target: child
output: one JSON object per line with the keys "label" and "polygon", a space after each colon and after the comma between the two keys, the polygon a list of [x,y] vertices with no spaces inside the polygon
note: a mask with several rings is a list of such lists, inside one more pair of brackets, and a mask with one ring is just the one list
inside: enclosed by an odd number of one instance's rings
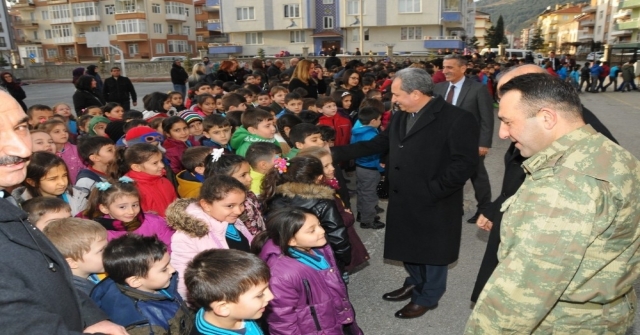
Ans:
{"label": "child", "polygon": [[204,118],[198,114],[194,112],[188,111],[183,111],[177,115],[184,120],[187,124],[189,128],[189,135],[194,137],[198,142],[203,135],[203,128],[202,123]]}
{"label": "child", "polygon": [[50,197],[38,197],[25,201],[22,205],[22,209],[29,214],[28,219],[34,226],[42,231],[48,224],[55,220],[71,217],[71,209],[69,205],[61,199]]}
{"label": "child", "polygon": [[88,122],[88,136],[94,136],[109,137],[106,133],[106,128],[111,121],[107,118],[103,116],[95,116]]}
{"label": "child", "polygon": [[193,108],[195,105],[197,97],[204,94],[211,94],[211,88],[209,84],[204,82],[198,82],[193,88],[189,90],[189,95],[187,100],[185,103],[185,107],[189,108],[190,110],[194,111]]}
{"label": "child", "polygon": [[[377,190],[377,186],[380,180],[380,154],[357,158],[355,161],[356,167],[357,189],[357,211],[361,215],[360,228],[377,229],[385,228],[385,224],[375,217],[377,213],[376,208],[378,201]],[[369,140],[378,134],[378,128],[381,123],[381,114],[378,109],[371,107],[365,107],[360,110],[358,114],[358,121],[354,126],[352,134],[351,143],[355,143]]]}
{"label": "child", "polygon": [[349,300],[346,286],[342,279],[333,253],[327,242],[325,231],[313,211],[301,208],[285,208],[273,213],[267,224],[267,231],[257,237],[254,251],[268,264],[272,276],[269,282],[269,286],[275,297],[268,305],[266,317],[270,334],[349,334],[358,335],[363,334],[356,322],[354,309]]}
{"label": "child", "polygon": [[303,101],[301,96],[294,92],[290,92],[285,97],[285,109],[278,113],[276,117],[278,118],[285,114],[293,114],[298,116],[302,110],[303,105]]}
{"label": "child", "polygon": [[110,121],[120,121],[122,120],[124,115],[124,111],[123,107],[119,104],[114,102],[109,102],[102,108],[103,112],[103,116],[107,117]]}
{"label": "child", "polygon": [[317,126],[320,131],[322,140],[326,143],[328,147],[332,147],[335,146],[335,139],[336,133],[335,129],[329,126],[323,125],[319,125]]}
{"label": "child", "polygon": [[[239,218],[243,211],[246,192],[244,185],[234,178],[226,175],[208,177],[203,184],[198,199],[181,199],[171,204],[167,209],[167,221],[170,227],[176,231],[172,238],[172,258],[171,263],[181,276],[189,263],[199,252],[210,249],[235,249],[248,252],[253,237]],[[187,292],[181,277],[178,290],[183,297]]]}
{"label": "child", "polygon": [[381,100],[383,99],[382,92],[376,89],[372,89],[367,92],[366,97],[367,98],[371,99],[375,99],[379,101],[383,101]]}
{"label": "child", "polygon": [[290,141],[294,144],[294,148],[292,148],[286,157],[288,158],[292,158],[296,156],[299,150],[309,147],[316,146],[324,146],[324,142],[321,135],[320,131],[317,126],[307,123],[302,123],[297,125],[292,128],[289,134]]}
{"label": "child", "polygon": [[348,233],[334,200],[334,190],[324,183],[324,170],[322,162],[314,157],[295,157],[289,161],[288,167],[277,162],[273,169],[266,174],[263,183],[261,199],[265,202],[267,210],[266,216],[270,217],[272,211],[286,207],[301,207],[312,210],[319,218],[323,229],[327,232],[329,243],[335,254],[341,269],[351,263],[351,247],[348,237]]}
{"label": "child", "polygon": [[240,218],[251,234],[255,236],[256,234],[265,230],[264,221],[261,212],[261,205],[255,193],[250,190],[252,181],[251,174],[251,168],[248,162],[243,157],[236,155],[222,155],[224,149],[214,149],[213,153],[206,158],[205,179],[217,175],[225,175],[230,176],[241,182],[247,190],[244,205],[244,212]]}
{"label": "child", "polygon": [[271,88],[270,93],[271,96],[273,101],[271,104],[272,109],[278,114],[285,108],[285,98],[286,96],[289,92],[287,88],[282,86],[275,86]]}
{"label": "child", "polygon": [[252,91],[246,88],[243,88],[236,90],[234,93],[238,94],[244,97],[246,102],[245,104],[248,106],[254,106],[253,103],[254,96]]}
{"label": "child", "polygon": [[338,113],[345,117],[351,118],[351,112],[353,111],[352,106],[352,94],[348,91],[340,89],[331,94],[331,98],[335,101],[338,108]]}
{"label": "child", "polygon": [[272,143],[262,142],[258,142],[250,145],[246,154],[246,159],[251,168],[250,175],[252,179],[250,189],[253,193],[257,195],[261,194],[261,187],[264,175],[274,167],[275,161],[282,153],[281,148]]}
{"label": "child", "polygon": [[49,134],[43,130],[30,130],[32,145],[32,152],[40,151],[44,151],[56,154],[56,148],[55,144],[53,140]]}
{"label": "child", "polygon": [[222,101],[222,106],[224,113],[236,111],[240,111],[244,112],[247,108],[246,103],[246,99],[242,96],[238,94],[234,93],[230,93],[223,96]]}
{"label": "child", "polygon": [[573,69],[573,70],[570,74],[570,79],[572,84],[577,91],[580,92],[579,88],[580,76],[580,65],[576,65]]}
{"label": "child", "polygon": [[234,152],[229,143],[231,136],[231,125],[228,118],[217,114],[213,114],[206,117],[203,122],[203,136],[200,140],[200,143],[204,146],[211,148],[222,148],[229,153]]}
{"label": "child", "polygon": [[[164,140],[164,136],[153,128],[149,126],[143,125],[139,125],[128,129],[122,142],[123,146],[131,146],[138,143],[148,143],[157,146],[160,150],[164,152],[164,148],[162,148],[161,144]],[[133,123],[133,121],[129,123]]]}
{"label": "child", "polygon": [[173,91],[172,91],[168,93],[168,95],[172,106],[177,112],[181,112],[187,109],[184,105],[184,98],[181,92]]}
{"label": "child", "polygon": [[162,123],[163,130],[166,137],[163,147],[166,149],[166,157],[170,163],[170,167],[174,173],[178,173],[184,170],[181,160],[182,155],[187,148],[194,146],[200,146],[200,143],[192,136],[189,133],[188,125],[184,120],[177,116],[173,116],[165,119]]}
{"label": "child", "polygon": [[269,288],[270,271],[267,265],[255,255],[235,250],[214,249],[201,252],[189,263],[184,276],[188,293],[188,300],[191,307],[198,310],[195,316],[195,330],[192,335],[218,334],[233,334],[262,335],[260,328],[254,320],[259,319],[273,296]]}
{"label": "child", "polygon": [[258,107],[269,107],[272,103],[271,97],[268,95],[270,94],[265,91],[263,91],[257,95],[257,101]]}
{"label": "child", "polygon": [[178,184],[177,193],[182,198],[195,198],[199,195],[200,189],[205,178],[205,158],[211,153],[211,149],[203,146],[196,147],[189,148],[182,154],[182,163],[185,168],[185,170],[176,175]]}
{"label": "child", "polygon": [[86,137],[88,133],[88,125],[90,121],[94,116],[90,115],[86,114],[88,115],[83,115],[79,117],[77,121],[78,133],[77,140],[79,140],[82,138]]}
{"label": "child", "polygon": [[75,215],[80,212],[86,207],[87,197],[88,193],[81,189],[72,187],[69,180],[68,170],[63,159],[54,154],[47,152],[34,152],[27,167],[27,174],[22,186],[17,188],[12,192],[12,196],[20,203],[36,197],[57,197],[68,203],[71,208],[71,215]]}
{"label": "child", "polygon": [[52,119],[39,126],[39,128],[49,133],[56,147],[56,154],[62,158],[65,162],[69,171],[69,177],[72,184],[75,184],[79,172],[85,167],[78,153],[77,147],[69,142],[69,132],[66,123],[61,120]]}
{"label": "child", "polygon": [[103,116],[102,109],[102,107],[98,106],[89,106],[84,109],[83,115],[99,116]]}
{"label": "child", "polygon": [[27,110],[28,123],[31,129],[35,129],[38,125],[43,123],[52,118],[54,114],[51,108],[48,106],[40,104],[31,105]]}
{"label": "child", "polygon": [[279,144],[282,149],[282,154],[287,155],[291,149],[291,148],[295,147],[293,143],[292,144],[289,137],[290,129],[299,124],[303,122],[298,116],[291,114],[285,114],[276,120],[276,126],[277,132],[275,137]]}
{"label": "child", "polygon": [[304,98],[303,101],[303,108],[302,106],[303,111],[311,111],[317,113],[319,113],[317,106],[316,107],[317,100],[313,98]]}
{"label": "child", "polygon": [[215,113],[225,115],[224,106],[222,102],[223,95],[221,94],[217,94],[219,95],[214,95],[214,97],[216,104],[216,108]]}
{"label": "child", "polygon": [[52,222],[43,229],[43,233],[47,236],[52,243],[65,258],[72,272],[74,285],[78,291],[82,292],[89,295],[95,286],[100,280],[96,274],[104,272],[102,257],[103,252],[107,244],[107,232],[104,227],[93,221],[79,218],[66,218],[58,220]]}
{"label": "child", "polygon": [[68,104],[64,103],[58,103],[52,107],[52,111],[53,109],[54,114],[60,115],[64,118],[67,123],[67,126],[71,134],[76,135],[78,134],[77,123],[76,123],[74,115],[72,114],[72,110]]}
{"label": "child", "polygon": [[196,113],[202,118],[206,117],[206,116],[214,114],[216,111],[216,102],[214,97],[207,93],[196,96],[194,100],[196,103],[192,108],[192,112]]}
{"label": "child", "polygon": [[173,107],[169,95],[161,92],[154,92],[143,97],[143,102],[145,110],[143,112],[143,119],[149,122],[155,118],[164,118],[168,117],[170,112],[173,114],[177,113]]}
{"label": "child", "polygon": [[103,226],[108,232],[108,241],[129,233],[133,233],[144,236],[157,236],[162,242],[166,244],[170,254],[171,251],[171,237],[174,231],[168,227],[164,219],[152,213],[145,213],[140,210],[140,195],[132,179],[127,177],[122,177],[118,180],[109,182],[97,182],[89,197],[89,203],[87,208],[82,214],[83,217],[97,222]]}
{"label": "child", "polygon": [[342,146],[350,143],[351,135],[351,129],[352,125],[350,119],[347,118],[337,113],[338,111],[335,101],[330,97],[321,97],[316,101],[316,106],[322,115],[319,119],[318,124],[321,125],[326,125],[331,127],[336,131],[335,144],[337,146]]}
{"label": "child", "polygon": [[231,138],[231,145],[239,156],[245,156],[246,151],[251,143],[262,142],[277,143],[277,141],[274,137],[275,133],[274,118],[270,113],[256,108],[255,110],[247,111],[242,114],[242,127],[238,128]]}
{"label": "child", "polygon": [[149,143],[137,143],[125,149],[119,147],[115,162],[122,162],[119,172],[124,174],[134,180],[140,193],[140,207],[145,212],[154,212],[165,218],[165,211],[168,205],[178,197],[172,183],[165,176],[164,166],[162,153],[157,146]]}
{"label": "child", "polygon": [[90,137],[81,141],[78,146],[78,154],[87,168],[80,170],[77,176],[75,186],[90,192],[96,182],[106,181],[109,166],[114,162],[116,149],[114,143],[109,138],[101,137]]}
{"label": "child", "polygon": [[91,297],[102,310],[106,312],[110,320],[124,327],[132,334],[174,334],[187,335],[191,333],[193,322],[192,316],[186,305],[176,290],[178,277],[176,270],[170,265],[170,256],[167,250],[167,246],[155,237],[148,237],[136,235],[125,235],[117,239],[110,241],[104,251],[103,256],[104,269],[110,275],[97,285],[91,293]]}

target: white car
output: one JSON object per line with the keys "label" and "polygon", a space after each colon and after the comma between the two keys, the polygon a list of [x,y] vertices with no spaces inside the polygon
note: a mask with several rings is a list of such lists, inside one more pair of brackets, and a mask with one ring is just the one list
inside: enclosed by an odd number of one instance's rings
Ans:
{"label": "white car", "polygon": [[604,52],[600,52],[601,51],[597,52],[592,52],[587,55],[586,60],[589,61],[593,61],[598,60],[604,56]]}

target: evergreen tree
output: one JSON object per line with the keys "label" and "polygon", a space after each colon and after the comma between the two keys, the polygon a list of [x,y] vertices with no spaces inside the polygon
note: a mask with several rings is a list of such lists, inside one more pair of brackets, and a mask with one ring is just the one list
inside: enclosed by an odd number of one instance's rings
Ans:
{"label": "evergreen tree", "polygon": [[541,27],[538,27],[535,31],[535,33],[532,38],[530,38],[529,42],[528,49],[534,51],[540,50],[544,48],[544,39],[542,35],[542,31]]}
{"label": "evergreen tree", "polygon": [[472,48],[474,49],[478,49],[479,45],[478,38],[474,36],[468,40],[468,41],[467,45]]}
{"label": "evergreen tree", "polygon": [[502,15],[500,15],[497,22],[495,29],[494,35],[493,36],[492,47],[496,47],[501,43],[507,44],[505,43],[505,39],[506,41],[504,26],[504,21]]}
{"label": "evergreen tree", "polygon": [[495,44],[493,44],[495,37],[495,28],[492,24],[492,26],[488,28],[485,35],[484,34],[485,46],[491,48],[495,48],[497,47],[497,43]]}

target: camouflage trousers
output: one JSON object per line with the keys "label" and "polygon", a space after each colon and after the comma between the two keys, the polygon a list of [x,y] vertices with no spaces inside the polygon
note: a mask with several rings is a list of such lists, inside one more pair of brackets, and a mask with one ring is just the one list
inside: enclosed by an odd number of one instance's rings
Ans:
{"label": "camouflage trousers", "polygon": [[562,335],[574,334],[583,335],[624,335],[633,324],[637,302],[636,292],[632,289],[626,294],[615,301],[605,305],[587,304],[584,305],[560,302],[553,308],[532,334],[539,335],[545,334]]}

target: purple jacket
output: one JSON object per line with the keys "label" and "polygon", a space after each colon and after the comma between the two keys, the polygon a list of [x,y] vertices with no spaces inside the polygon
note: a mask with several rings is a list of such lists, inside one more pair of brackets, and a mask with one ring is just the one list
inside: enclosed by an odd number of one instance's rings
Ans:
{"label": "purple jacket", "polygon": [[[174,230],[167,226],[166,220],[156,214],[148,213],[144,213],[144,220],[139,228],[131,232],[132,233],[143,236],[151,236],[156,235],[158,239],[167,245],[168,252],[171,253],[171,239],[174,233]],[[121,221],[111,219],[107,216],[95,219],[93,220],[100,223],[107,228],[107,240],[110,241],[128,233],[123,225]]]}
{"label": "purple jacket", "polygon": [[363,334],[355,322],[355,313],[348,297],[347,289],[338,270],[332,250],[328,244],[316,250],[322,253],[330,265],[329,269],[319,271],[301,263],[293,258],[283,255],[279,247],[268,239],[259,255],[268,265],[271,271],[270,288],[275,298],[269,303],[266,314],[270,335],[309,334],[343,335],[343,325],[350,325],[352,334],[357,335]]}
{"label": "purple jacket", "polygon": [[77,178],[78,173],[86,167],[79,156],[76,146],[70,143],[66,143],[62,152],[58,152],[57,155],[62,158],[67,166],[68,170],[68,174],[72,185],[75,185]]}

